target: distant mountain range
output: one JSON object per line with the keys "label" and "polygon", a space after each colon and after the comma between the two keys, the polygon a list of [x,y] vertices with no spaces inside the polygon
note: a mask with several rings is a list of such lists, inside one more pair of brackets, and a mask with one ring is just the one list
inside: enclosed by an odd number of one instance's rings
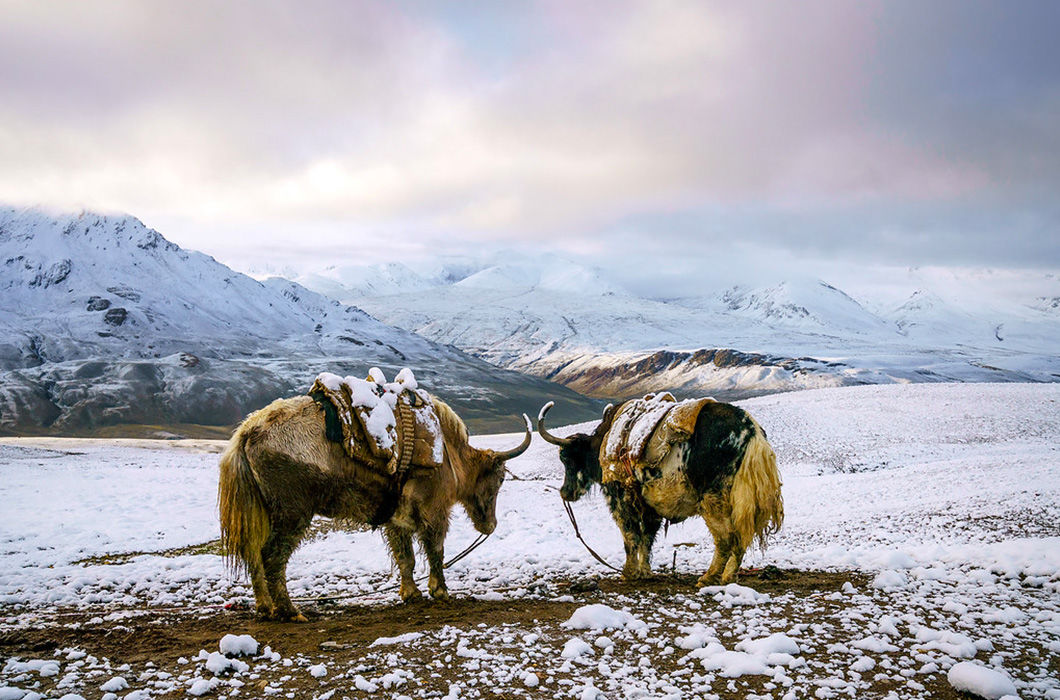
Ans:
{"label": "distant mountain range", "polygon": [[441,258],[416,271],[404,264],[332,267],[293,279],[254,280],[202,254],[180,248],[132,217],[0,208],[0,433],[93,433],[119,426],[228,426],[272,399],[304,392],[319,370],[358,375],[377,365],[389,373],[411,366],[424,385],[451,402],[475,430],[517,430],[513,414],[536,411],[546,400],[556,400],[556,423],[585,420],[598,415],[602,400],[666,389],[685,395],[707,393],[723,398],[810,387],[913,381],[1060,381],[1060,279],[1055,273],[935,269],[892,270],[882,277],[841,284],[795,277],[767,285],[735,285],[681,298],[651,298],[634,294],[608,273],[553,256],[503,253],[486,258]]}
{"label": "distant mountain range", "polygon": [[[604,272],[554,257],[509,254],[498,259],[450,261],[447,275],[417,273],[400,263],[374,267],[334,268],[296,279],[346,302],[354,302],[382,320],[441,343],[453,345],[497,365],[557,381],[588,395],[615,398],[666,388],[684,394],[709,392],[724,398],[770,391],[850,384],[919,381],[1060,381],[1060,278],[1054,273],[939,269],[886,270],[843,289],[824,280],[795,277],[766,286],[732,286],[693,297],[660,300],[631,294]],[[465,276],[450,274],[459,267]]]}
{"label": "distant mountain range", "polygon": [[598,416],[599,403],[543,379],[497,368],[460,350],[384,324],[358,308],[323,296],[291,281],[275,278],[260,282],[236,272],[205,255],[180,248],[132,217],[88,213],[66,214],[0,207],[0,398],[0,433],[44,432],[89,433],[115,425],[234,424],[250,411],[276,398],[304,392],[319,371],[361,375],[374,365],[390,373],[409,365],[424,386],[452,403],[474,430],[519,430],[518,412],[535,412],[545,401],[556,399],[571,421]]}

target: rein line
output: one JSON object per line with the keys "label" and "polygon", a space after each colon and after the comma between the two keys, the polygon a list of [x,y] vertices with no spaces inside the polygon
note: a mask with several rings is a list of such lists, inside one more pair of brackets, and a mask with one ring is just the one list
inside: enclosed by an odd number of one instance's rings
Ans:
{"label": "rein line", "polygon": [[477,537],[467,548],[444,564],[442,568],[447,569],[467,556],[488,539],[490,535],[480,533]]}
{"label": "rein line", "polygon": [[562,503],[573,526],[577,537],[585,547],[590,554],[599,562],[609,568],[622,574],[622,570],[612,565],[602,558],[585,540],[580,532],[572,507],[569,502],[561,498]]}

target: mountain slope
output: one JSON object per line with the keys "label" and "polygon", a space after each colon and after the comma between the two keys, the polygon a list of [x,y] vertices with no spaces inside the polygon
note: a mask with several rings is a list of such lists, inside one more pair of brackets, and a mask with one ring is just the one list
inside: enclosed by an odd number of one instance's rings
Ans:
{"label": "mountain slope", "polygon": [[381,323],[361,310],[327,298],[285,279],[255,281],[200,253],[183,250],[132,217],[91,214],[51,215],[38,210],[0,209],[0,290],[6,301],[0,313],[0,427],[7,431],[47,430],[77,432],[120,423],[199,423],[228,425],[275,397],[306,391],[315,373],[325,370],[362,376],[374,364],[391,373],[406,365],[415,370],[423,385],[452,403],[471,425],[515,429],[519,424],[508,415],[535,411],[543,402],[560,396],[564,409],[585,419],[597,413],[597,404],[551,383],[496,368],[457,349]]}
{"label": "mountain slope", "polygon": [[[515,258],[506,263],[477,268],[477,274],[428,289],[404,289],[401,293],[358,297],[358,303],[377,317],[435,340],[454,345],[499,365],[551,379],[591,395],[612,398],[667,388],[684,393],[710,392],[732,397],[756,392],[848,384],[917,381],[1057,381],[1060,377],[1060,314],[1050,301],[1060,297],[1060,282],[1055,275],[912,269],[900,275],[888,270],[879,280],[848,280],[855,293],[825,281],[798,277],[762,287],[738,286],[667,301],[638,297],[609,282],[599,271],[545,258]],[[549,282],[553,271],[569,283],[565,287]]]}

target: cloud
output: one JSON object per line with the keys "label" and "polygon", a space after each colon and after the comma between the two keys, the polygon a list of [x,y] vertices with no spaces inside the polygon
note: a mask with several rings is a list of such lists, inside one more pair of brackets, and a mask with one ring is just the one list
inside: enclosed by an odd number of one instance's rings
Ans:
{"label": "cloud", "polygon": [[0,200],[119,209],[174,225],[177,241],[198,248],[238,247],[264,245],[379,252],[378,239],[399,235],[405,250],[525,243],[581,251],[636,245],[637,236],[691,251],[723,225],[725,236],[772,249],[899,257],[945,257],[952,231],[965,230],[967,246],[948,246],[955,258],[1001,254],[1056,262],[1060,252],[1040,239],[1060,222],[1052,200],[1060,182],[1060,51],[1048,35],[1060,13],[1054,4],[866,2],[759,3],[645,2],[494,4],[475,9],[459,4],[315,1],[303,3],[86,1],[77,3],[6,2],[0,33]]}

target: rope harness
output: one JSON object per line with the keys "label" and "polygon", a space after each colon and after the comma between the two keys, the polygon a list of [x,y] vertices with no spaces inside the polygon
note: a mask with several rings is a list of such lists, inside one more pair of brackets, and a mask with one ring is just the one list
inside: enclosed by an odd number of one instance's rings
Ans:
{"label": "rope harness", "polygon": [[622,570],[612,565],[602,558],[596,551],[591,548],[582,536],[573,511],[572,507],[569,502],[561,498],[563,505],[572,524],[577,537],[585,547],[590,554],[599,562],[609,568],[621,574]]}

